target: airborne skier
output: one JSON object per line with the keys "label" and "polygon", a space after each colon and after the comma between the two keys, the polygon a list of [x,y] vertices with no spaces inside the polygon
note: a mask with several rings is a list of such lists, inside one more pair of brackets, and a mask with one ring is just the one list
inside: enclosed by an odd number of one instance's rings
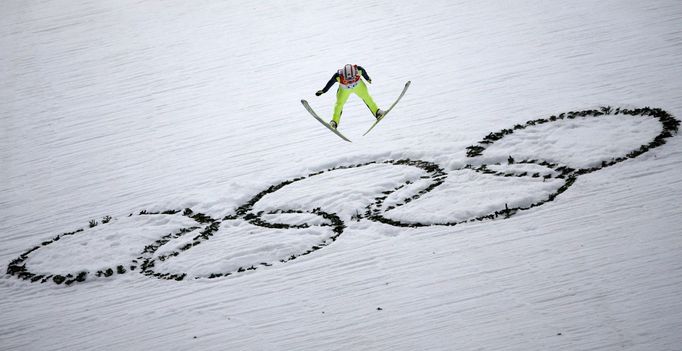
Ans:
{"label": "airborne skier", "polygon": [[338,70],[331,78],[323,89],[316,92],[315,96],[319,96],[325,93],[338,81],[339,87],[336,93],[336,102],[334,107],[332,119],[328,125],[335,129],[337,128],[343,111],[343,107],[349,96],[353,93],[360,97],[364,102],[378,121],[386,113],[379,108],[370,95],[366,86],[362,78],[371,84],[371,79],[365,69],[359,65],[346,64],[343,68]]}
{"label": "airborne skier", "polygon": [[320,123],[343,140],[350,142],[351,140],[344,136],[337,128],[339,124],[343,109],[343,107],[349,96],[353,93],[359,96],[370,110],[376,119],[372,125],[363,135],[363,136],[370,132],[396,105],[405,94],[411,82],[407,81],[404,86],[402,91],[396,100],[391,104],[387,110],[380,110],[377,105],[369,94],[367,87],[362,78],[370,84],[372,81],[365,69],[360,66],[348,64],[335,73],[323,89],[316,92],[316,97],[325,93],[337,82],[340,84],[336,94],[336,101],[333,112],[332,120],[328,123],[323,120],[311,107],[307,100],[302,99],[301,102],[305,109]]}

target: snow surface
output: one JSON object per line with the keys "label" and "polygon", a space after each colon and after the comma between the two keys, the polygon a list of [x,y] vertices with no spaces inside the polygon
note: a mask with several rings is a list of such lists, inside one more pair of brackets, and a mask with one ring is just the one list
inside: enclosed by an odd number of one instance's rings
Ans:
{"label": "snow surface", "polygon": [[[616,114],[614,109],[661,108],[679,120],[682,115],[682,4],[678,1],[434,1],[427,4],[411,1],[262,1],[253,3],[217,1],[7,1],[0,2],[0,261],[7,271],[0,279],[0,350],[682,350],[682,138],[675,133],[633,158],[625,157],[666,131],[660,120],[649,114]],[[407,79],[413,81],[409,91],[384,122],[363,138],[373,119],[360,99],[350,98],[339,127],[354,143],[343,142],[310,117],[299,102],[305,98],[319,114],[330,117],[334,93],[313,96],[345,62],[365,66],[374,81],[369,88],[379,107],[390,105]],[[467,157],[467,147],[479,144],[489,134],[571,111],[599,110],[604,106],[614,107],[605,116],[580,116],[527,126],[486,145],[479,156]]]}

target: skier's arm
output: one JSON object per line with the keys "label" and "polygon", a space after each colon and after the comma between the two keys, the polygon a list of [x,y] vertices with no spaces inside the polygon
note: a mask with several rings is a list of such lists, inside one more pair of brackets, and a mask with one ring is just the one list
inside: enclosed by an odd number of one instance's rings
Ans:
{"label": "skier's arm", "polygon": [[338,72],[334,74],[323,89],[316,92],[316,96],[319,96],[325,93],[337,82],[337,78],[339,78],[340,77],[338,73]]}
{"label": "skier's arm", "polygon": [[362,75],[365,80],[371,84],[372,81],[367,72],[363,67],[359,66],[357,66],[358,70],[360,70]]}

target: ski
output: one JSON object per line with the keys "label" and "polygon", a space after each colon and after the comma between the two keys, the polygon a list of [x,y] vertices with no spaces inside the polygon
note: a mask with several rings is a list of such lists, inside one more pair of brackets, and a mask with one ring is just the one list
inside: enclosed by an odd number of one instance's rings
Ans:
{"label": "ski", "polygon": [[331,131],[342,139],[348,142],[352,142],[342,134],[336,129],[332,127],[326,122],[321,119],[310,106],[308,102],[305,100],[301,100],[301,102],[307,111],[318,121]]}
{"label": "ski", "polygon": [[407,81],[401,93],[394,103],[388,108],[382,117],[377,119],[372,126],[362,135],[364,136],[368,134],[379,122],[385,118],[388,113],[392,110],[405,94],[407,90],[411,83],[411,81]]}

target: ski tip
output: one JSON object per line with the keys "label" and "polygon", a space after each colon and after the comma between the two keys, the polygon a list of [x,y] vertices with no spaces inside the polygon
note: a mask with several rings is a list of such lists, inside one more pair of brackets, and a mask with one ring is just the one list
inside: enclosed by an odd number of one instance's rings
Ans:
{"label": "ski tip", "polygon": [[303,100],[300,100],[302,104],[307,104],[307,101],[305,99],[301,99]]}

